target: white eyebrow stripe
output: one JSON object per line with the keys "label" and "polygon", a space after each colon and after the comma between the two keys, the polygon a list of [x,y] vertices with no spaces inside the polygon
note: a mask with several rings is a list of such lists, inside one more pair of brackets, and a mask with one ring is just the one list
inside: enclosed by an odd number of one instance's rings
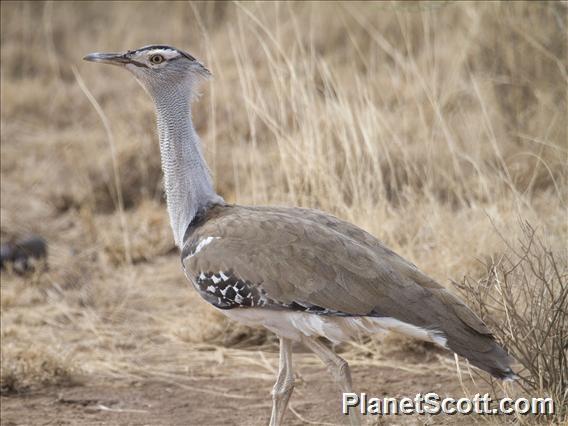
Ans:
{"label": "white eyebrow stripe", "polygon": [[163,56],[167,60],[173,59],[181,56],[181,54],[175,50],[171,49],[153,49],[146,52],[149,57],[150,55],[159,54]]}

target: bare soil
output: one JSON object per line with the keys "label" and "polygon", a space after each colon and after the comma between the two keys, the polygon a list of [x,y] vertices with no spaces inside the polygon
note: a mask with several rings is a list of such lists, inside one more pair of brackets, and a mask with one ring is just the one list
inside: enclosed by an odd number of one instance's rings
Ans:
{"label": "bare soil", "polygon": [[[184,387],[156,381],[101,381],[70,387],[51,387],[26,393],[1,397],[2,409],[1,421],[4,426],[29,424],[38,425],[89,425],[93,424],[140,425],[260,425],[267,424],[270,414],[270,391],[273,383],[268,379],[251,379],[243,380],[222,375],[218,377],[195,376],[191,378]],[[380,368],[365,366],[353,368],[353,378],[358,390],[372,396],[412,396],[419,392],[434,391],[442,395],[458,396],[463,394],[457,378],[438,372],[439,366],[435,362],[430,365],[420,364],[408,361],[408,372],[397,368]],[[296,413],[288,412],[284,424],[291,425],[316,424],[346,424],[346,419],[340,413],[340,393],[322,367],[301,367],[291,402],[291,406]],[[366,418],[368,424],[468,424],[468,420],[464,416],[454,417],[395,416]],[[300,360],[307,355],[298,355]],[[211,392],[219,388],[222,392]]]}

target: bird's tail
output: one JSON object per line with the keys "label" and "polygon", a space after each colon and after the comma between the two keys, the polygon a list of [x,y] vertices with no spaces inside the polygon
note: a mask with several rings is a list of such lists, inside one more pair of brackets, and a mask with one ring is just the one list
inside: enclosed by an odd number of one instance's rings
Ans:
{"label": "bird's tail", "polygon": [[411,279],[417,284],[416,291],[421,295],[419,303],[415,301],[413,310],[400,304],[384,305],[372,312],[375,317],[391,317],[428,331],[429,340],[464,357],[473,365],[502,380],[514,380],[518,378],[511,368],[512,359],[496,341],[490,330],[479,317],[460,300],[445,288],[415,268],[401,262],[397,265],[402,270],[401,275],[405,277],[407,288]]}
{"label": "bird's tail", "polygon": [[470,336],[467,343],[462,343],[461,339],[456,339],[448,336],[447,343],[448,348],[467,359],[471,364],[489,373],[496,378],[507,381],[512,381],[519,378],[513,371],[511,367],[512,359],[507,353],[494,339],[492,335],[483,335],[478,333],[472,329],[471,334],[477,333],[477,336]]}
{"label": "bird's tail", "polygon": [[462,302],[445,290],[438,290],[437,295],[439,301],[443,301],[446,307],[448,316],[444,322],[443,331],[447,348],[462,356],[475,366],[502,380],[515,380],[519,378],[511,368],[512,359],[507,353],[496,341],[491,332],[479,317]]}

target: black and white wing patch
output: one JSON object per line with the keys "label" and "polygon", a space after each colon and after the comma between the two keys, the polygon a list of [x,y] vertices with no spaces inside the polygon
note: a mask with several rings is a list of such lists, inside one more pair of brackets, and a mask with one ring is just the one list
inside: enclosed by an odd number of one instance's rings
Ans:
{"label": "black and white wing patch", "polygon": [[261,307],[266,306],[269,299],[265,295],[263,290],[248,281],[244,281],[237,278],[233,275],[232,271],[221,271],[217,273],[209,272],[200,272],[196,277],[191,278],[195,287],[204,299],[218,308],[223,309],[229,309],[241,307]]}
{"label": "black and white wing patch", "polygon": [[328,309],[318,306],[303,302],[298,302],[284,303],[273,299],[268,296],[260,284],[255,284],[249,281],[236,278],[232,271],[221,271],[217,273],[207,272],[201,272],[191,280],[197,290],[203,298],[211,304],[220,309],[247,308],[266,308],[270,309],[299,311],[319,315],[350,316],[350,314]]}

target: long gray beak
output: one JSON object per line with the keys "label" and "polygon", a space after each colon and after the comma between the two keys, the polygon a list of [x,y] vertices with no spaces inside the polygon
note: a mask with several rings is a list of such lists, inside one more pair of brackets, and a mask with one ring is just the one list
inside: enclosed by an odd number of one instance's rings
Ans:
{"label": "long gray beak", "polygon": [[92,53],[82,58],[87,61],[117,65],[123,65],[131,62],[129,58],[126,57],[126,54],[118,53]]}

